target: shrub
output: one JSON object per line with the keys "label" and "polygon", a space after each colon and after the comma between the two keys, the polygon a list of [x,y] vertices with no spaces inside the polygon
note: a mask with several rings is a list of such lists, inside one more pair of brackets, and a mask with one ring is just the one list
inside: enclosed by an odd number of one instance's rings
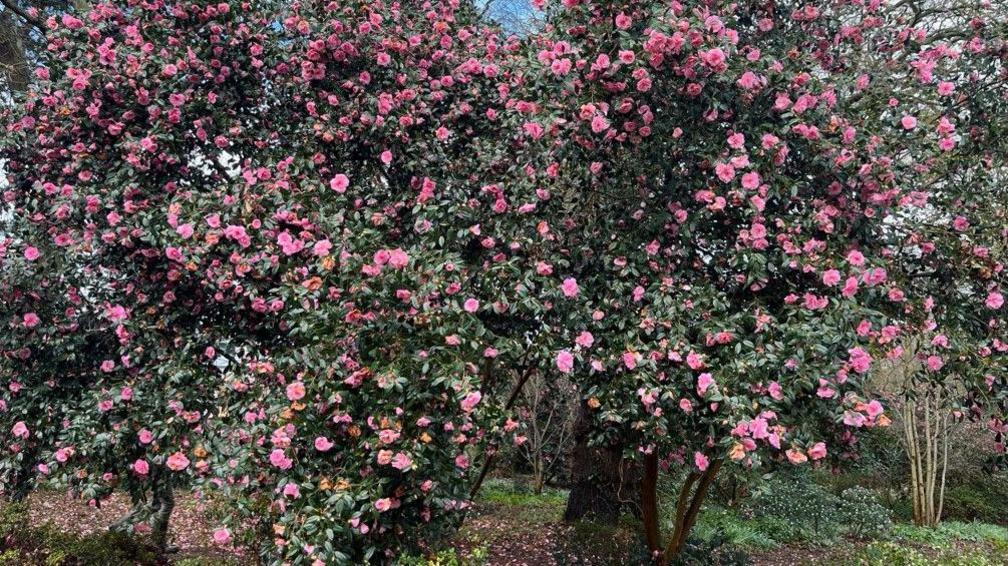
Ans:
{"label": "shrub", "polygon": [[847,533],[860,538],[874,537],[889,530],[892,525],[892,512],[880,503],[877,496],[872,490],[862,487],[852,487],[843,492],[840,499],[839,512],[839,518],[843,524],[843,528]]}
{"label": "shrub", "polygon": [[866,548],[859,556],[857,563],[866,566],[928,566],[928,561],[920,552],[912,548],[906,547],[890,541],[874,542]]}
{"label": "shrub", "polygon": [[806,477],[797,477],[775,478],[762,487],[750,507],[756,517],[776,519],[776,526],[782,530],[786,540],[829,537],[837,536],[840,530],[838,521],[841,499]]}
{"label": "shrub", "polygon": [[982,521],[988,523],[1008,523],[1008,476],[1002,474],[973,479],[968,483],[954,486],[946,493],[944,508],[944,518],[968,521]]}
{"label": "shrub", "polygon": [[732,541],[730,537],[724,534],[720,534],[708,539],[702,539],[698,537],[692,537],[688,539],[681,553],[670,563],[677,566],[691,566],[697,564],[703,564],[713,566],[747,566],[750,562],[749,556],[745,551]]}

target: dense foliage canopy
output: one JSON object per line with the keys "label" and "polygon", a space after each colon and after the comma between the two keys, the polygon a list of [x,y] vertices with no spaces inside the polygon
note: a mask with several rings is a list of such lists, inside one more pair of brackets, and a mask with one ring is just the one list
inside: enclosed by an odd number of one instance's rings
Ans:
{"label": "dense foliage canopy", "polygon": [[461,518],[486,460],[502,443],[521,442],[511,404],[530,372],[572,380],[592,417],[595,440],[624,446],[628,457],[681,462],[701,473],[726,463],[840,464],[857,457],[859,432],[890,420],[868,380],[881,357],[898,357],[906,337],[926,337],[921,379],[955,383],[960,416],[981,419],[1003,438],[1008,390],[1004,257],[1008,96],[1006,26],[981,5],[967,18],[929,30],[900,7],[861,1],[799,3],[566,0],[544,5],[544,28],[527,37],[507,36],[464,0],[228,3],[117,0],[46,20],[48,52],[30,90],[7,114],[1,159],[8,174],[0,249],[0,362],[3,486],[14,494],[45,484],[68,486],[88,500],[126,489],[138,503],[130,525],[149,520],[162,538],[175,486],[219,491],[233,503],[233,518],[216,534],[219,544],[260,541],[262,556],[278,563],[376,562],[431,541]]}

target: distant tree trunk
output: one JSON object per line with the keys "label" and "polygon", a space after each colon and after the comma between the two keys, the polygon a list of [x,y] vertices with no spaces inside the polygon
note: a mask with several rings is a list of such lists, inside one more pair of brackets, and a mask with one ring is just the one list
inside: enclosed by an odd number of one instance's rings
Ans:
{"label": "distant tree trunk", "polygon": [[[574,446],[570,457],[571,473],[571,487],[564,516],[564,521],[575,521],[586,519],[606,524],[616,524],[624,503],[637,502],[639,495],[638,478],[639,470],[637,465],[623,458],[621,445],[601,447],[589,446],[589,435],[591,427],[591,417],[586,406],[582,403],[574,427]],[[634,514],[639,513],[635,507]]]}

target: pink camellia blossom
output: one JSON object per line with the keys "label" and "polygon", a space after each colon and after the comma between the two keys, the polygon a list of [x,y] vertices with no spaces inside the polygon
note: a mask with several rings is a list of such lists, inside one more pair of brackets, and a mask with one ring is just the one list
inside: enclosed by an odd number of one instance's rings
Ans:
{"label": "pink camellia blossom", "polygon": [[392,460],[392,467],[401,471],[405,471],[409,469],[412,465],[412,460],[407,454],[400,452],[395,455]]}
{"label": "pink camellia blossom", "polygon": [[699,396],[703,397],[706,393],[709,388],[714,384],[714,379],[710,373],[705,372],[700,374],[697,379],[697,392]]}
{"label": "pink camellia blossom", "polygon": [[819,460],[823,458],[827,455],[827,450],[826,446],[824,442],[818,442],[811,447],[808,451],[808,456],[813,460]]}
{"label": "pink camellia blossom", "polygon": [[317,450],[321,452],[325,452],[331,449],[335,445],[327,437],[321,436],[314,439],[314,445]]}
{"label": "pink camellia blossom", "polygon": [[871,419],[875,419],[879,416],[884,412],[884,408],[882,404],[877,400],[873,400],[868,403],[866,408],[866,412]]}
{"label": "pink camellia blossom", "polygon": [[139,475],[147,475],[149,472],[149,465],[147,461],[143,459],[137,459],[132,466],[134,471]]}
{"label": "pink camellia blossom", "polygon": [[636,368],[637,364],[637,353],[633,352],[624,352],[622,355],[622,360],[624,364],[627,369],[632,370]]}
{"label": "pink camellia blossom", "polygon": [[349,178],[344,174],[341,173],[334,176],[330,181],[330,188],[334,191],[338,193],[345,193],[349,185]]}
{"label": "pink camellia blossom", "polygon": [[282,491],[285,496],[292,499],[296,499],[300,497],[300,493],[299,486],[292,482],[288,482],[284,487]]}
{"label": "pink camellia blossom", "polygon": [[768,392],[772,398],[776,400],[780,400],[784,397],[782,388],[778,382],[774,381],[769,384],[768,388]]}
{"label": "pink camellia blossom", "polygon": [[15,437],[22,438],[27,438],[30,434],[29,430],[26,425],[23,421],[17,421],[12,428],[12,433]]}
{"label": "pink camellia blossom", "polygon": [[872,359],[871,355],[862,348],[857,347],[848,350],[851,367],[858,373],[861,374],[867,373],[871,367]]}
{"label": "pink camellia blossom", "polygon": [[232,537],[231,532],[227,528],[221,527],[222,528],[215,529],[212,534],[214,542],[219,545],[224,545],[230,542]]}
{"label": "pink camellia blossom", "polygon": [[576,337],[575,341],[576,345],[580,346],[584,348],[589,348],[593,345],[594,341],[594,337],[591,332],[583,331]]}
{"label": "pink camellia blossom", "polygon": [[23,255],[26,260],[30,261],[34,261],[38,259],[41,255],[37,247],[29,246],[25,248]]}
{"label": "pink camellia blossom", "polygon": [[149,430],[145,429],[141,429],[138,433],[138,439],[140,443],[145,445],[151,443],[154,438],[153,433]]}
{"label": "pink camellia blossom", "polygon": [[463,303],[463,308],[466,312],[470,313],[474,313],[478,311],[479,307],[479,301],[474,298],[469,298]]}
{"label": "pink camellia blossom", "polygon": [[474,391],[467,394],[465,398],[461,401],[461,406],[464,412],[471,412],[480,401],[482,399],[482,395],[480,391]]}
{"label": "pink camellia blossom", "polygon": [[687,364],[691,369],[696,370],[702,369],[705,365],[705,364],[701,355],[691,351],[687,356],[686,359]]}
{"label": "pink camellia blossom", "polygon": [[824,284],[831,287],[836,286],[839,282],[841,278],[841,275],[839,271],[835,269],[831,269],[824,272],[822,279]]}
{"label": "pink camellia blossom", "polygon": [[791,448],[786,451],[786,455],[789,461],[793,464],[798,465],[807,462],[808,459],[804,452],[795,448]]}
{"label": "pink camellia blossom", "polygon": [[292,467],[293,463],[286,455],[282,449],[278,448],[272,450],[269,456],[269,460],[272,465],[282,470],[286,470]]}
{"label": "pink camellia blossom", "polygon": [[409,258],[405,251],[400,248],[389,250],[388,260],[387,263],[392,267],[396,269],[401,269],[406,267],[409,262]]}
{"label": "pink camellia blossom", "polygon": [[579,287],[576,279],[572,278],[565,278],[561,286],[562,291],[565,296],[570,298],[578,295],[579,291]]}
{"label": "pink camellia blossom", "polygon": [[24,327],[28,328],[32,328],[38,325],[41,321],[37,314],[33,312],[30,312],[23,315],[23,323]]}
{"label": "pink camellia blossom", "polygon": [[707,470],[709,463],[709,457],[698,451],[694,453],[694,462],[696,466],[701,472]]}
{"label": "pink camellia blossom", "polygon": [[380,512],[384,512],[389,510],[392,506],[392,502],[390,498],[382,498],[377,500],[374,504],[375,508]]}
{"label": "pink camellia blossom", "polygon": [[1004,302],[1004,296],[999,292],[995,291],[991,291],[988,295],[985,301],[985,305],[989,308],[994,310],[999,309],[1003,306]]}
{"label": "pink camellia blossom", "polygon": [[563,350],[556,356],[556,367],[563,373],[569,373],[573,370],[574,358],[571,352],[567,350]]}
{"label": "pink camellia blossom", "polygon": [[932,355],[927,357],[926,361],[928,369],[933,372],[940,371],[944,365],[944,361],[942,357],[937,355]]}
{"label": "pink camellia blossom", "polygon": [[304,383],[300,381],[296,381],[287,385],[286,390],[286,396],[291,401],[296,401],[305,397],[306,391]]}
{"label": "pink camellia blossom", "polygon": [[166,462],[166,466],[173,471],[181,471],[187,468],[190,462],[188,458],[182,452],[176,452],[169,456]]}
{"label": "pink camellia blossom", "polygon": [[906,115],[901,120],[901,124],[905,130],[910,130],[916,128],[917,124],[917,120],[914,116]]}

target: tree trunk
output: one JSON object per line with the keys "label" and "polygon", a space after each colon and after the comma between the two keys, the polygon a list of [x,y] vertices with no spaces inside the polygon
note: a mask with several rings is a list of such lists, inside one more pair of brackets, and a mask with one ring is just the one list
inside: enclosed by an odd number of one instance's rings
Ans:
{"label": "tree trunk", "polygon": [[152,532],[152,540],[160,552],[165,552],[169,550],[168,543],[168,531],[170,519],[175,504],[171,481],[156,482],[152,495],[153,499],[151,504],[152,514],[150,521]]}
{"label": "tree trunk", "polygon": [[591,428],[591,417],[586,406],[582,403],[574,427],[574,446],[570,457],[571,475],[571,487],[564,516],[564,521],[575,521],[587,519],[606,524],[615,525],[624,503],[637,502],[639,495],[639,466],[623,458],[622,447],[618,445],[599,447],[589,446],[588,440]]}

